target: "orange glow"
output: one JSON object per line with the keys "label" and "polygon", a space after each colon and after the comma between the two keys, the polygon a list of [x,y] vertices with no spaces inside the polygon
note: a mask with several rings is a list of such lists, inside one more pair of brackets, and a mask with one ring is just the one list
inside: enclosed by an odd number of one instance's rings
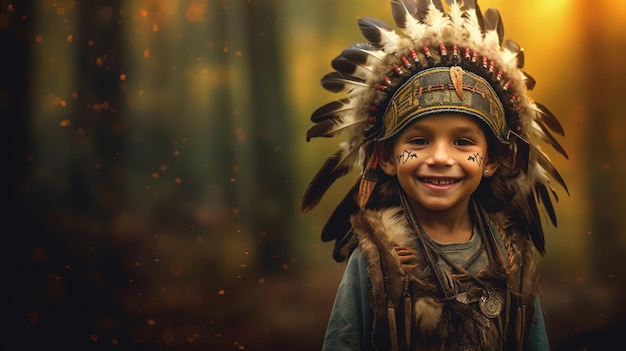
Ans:
{"label": "orange glow", "polygon": [[194,23],[200,22],[203,18],[206,7],[206,3],[201,4],[197,3],[193,3],[188,6],[188,7],[186,11],[186,18],[189,22]]}

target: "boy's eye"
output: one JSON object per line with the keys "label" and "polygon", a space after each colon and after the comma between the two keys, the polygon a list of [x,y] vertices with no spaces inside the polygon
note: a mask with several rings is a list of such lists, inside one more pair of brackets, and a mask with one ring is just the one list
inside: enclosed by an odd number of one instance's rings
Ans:
{"label": "boy's eye", "polygon": [[454,143],[455,145],[460,146],[467,146],[474,145],[474,144],[471,140],[467,139],[457,139]]}
{"label": "boy's eye", "polygon": [[409,139],[409,143],[415,145],[424,145],[428,144],[427,140],[424,138],[414,138],[410,140]]}

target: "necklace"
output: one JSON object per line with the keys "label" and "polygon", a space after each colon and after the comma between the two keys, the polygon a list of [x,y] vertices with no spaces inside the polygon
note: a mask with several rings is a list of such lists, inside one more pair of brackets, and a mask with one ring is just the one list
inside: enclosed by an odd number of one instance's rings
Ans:
{"label": "necklace", "polygon": [[[439,258],[443,260],[451,269],[453,274],[467,275],[470,268],[478,259],[485,251],[484,242],[481,241],[479,248],[462,264],[455,262],[451,257],[447,255],[445,251],[441,249],[437,243],[431,238],[427,235],[423,235],[426,240],[426,245],[431,249],[438,254]],[[422,229],[419,222],[417,222],[418,228]]]}
{"label": "necklace", "polygon": [[[504,303],[504,299],[503,294],[475,274],[469,273],[468,269],[481,255],[486,250],[490,264],[498,254],[493,252],[498,248],[490,244],[493,240],[493,233],[487,232],[488,224],[486,224],[486,218],[477,213],[474,219],[482,222],[478,227],[482,240],[481,247],[462,265],[455,262],[428,236],[418,220],[414,215],[403,191],[400,191],[400,198],[409,224],[417,235],[420,248],[443,293],[445,300],[450,301],[454,299],[462,303],[467,304],[477,301],[481,311],[487,318],[495,318],[500,316]],[[441,267],[437,264],[439,257],[450,266],[452,273],[456,273],[472,280],[484,291],[478,299],[469,298],[466,292],[459,292],[460,283],[456,281],[450,282],[455,279],[450,274],[446,274]],[[485,245],[490,246],[490,251],[485,249]],[[477,206],[474,201],[474,208],[479,212]]]}

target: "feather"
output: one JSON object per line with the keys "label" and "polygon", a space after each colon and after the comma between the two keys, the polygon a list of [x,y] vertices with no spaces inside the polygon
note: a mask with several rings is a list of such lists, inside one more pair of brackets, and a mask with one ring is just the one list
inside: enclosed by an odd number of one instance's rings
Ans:
{"label": "feather", "polygon": [[328,103],[322,106],[315,110],[311,116],[311,122],[318,123],[324,120],[335,117],[350,113],[356,108],[357,104],[351,99],[346,98],[342,98],[342,99]]}
{"label": "feather", "polygon": [[340,146],[339,150],[329,157],[315,175],[307,187],[301,203],[301,209],[302,213],[307,213],[317,205],[326,192],[335,181],[349,173],[353,168],[355,163],[358,158],[358,154],[362,143],[350,146],[347,142],[343,142]]}
{"label": "feather", "polygon": [[309,129],[306,136],[308,142],[311,138],[318,137],[332,137],[340,134],[352,128],[355,128],[363,125],[367,120],[351,114],[347,114],[324,120],[318,123]]}
{"label": "feather", "polygon": [[426,17],[424,20],[425,23],[429,25],[432,29],[436,31],[441,40],[443,30],[451,24],[449,17],[445,13],[442,5],[440,0],[431,0]]}
{"label": "feather", "polygon": [[510,136],[512,149],[511,147],[512,154],[514,158],[514,164],[517,169],[521,169],[524,173],[528,172],[529,161],[530,151],[530,146],[528,141],[518,134],[512,131]]}
{"label": "feather", "polygon": [[356,77],[338,72],[332,72],[327,74],[321,79],[321,83],[324,88],[329,91],[336,93],[344,90],[350,93],[356,90],[357,92],[370,89],[370,87],[362,78]]}
{"label": "feather", "polygon": [[[431,5],[435,6],[439,5],[439,10],[443,12],[443,8],[440,1],[436,1],[433,5],[431,0],[402,0],[409,5],[411,9],[414,5],[417,10],[415,16],[420,22],[425,23],[425,21],[429,11]],[[413,4],[409,3],[413,2]]]}
{"label": "feather", "polygon": [[354,62],[345,57],[341,55],[332,60],[331,65],[336,71],[347,75],[351,75],[363,79],[364,81],[375,80],[380,77],[376,73],[371,65],[362,64]]}
{"label": "feather", "polygon": [[527,224],[530,238],[534,245],[541,254],[545,254],[545,237],[543,231],[541,219],[535,198],[534,193],[532,192],[527,195],[527,201],[526,215],[528,216],[527,220]]}
{"label": "feather", "polygon": [[453,30],[456,35],[460,35],[462,29],[464,25],[465,20],[464,15],[465,11],[462,8],[459,0],[445,0],[449,8],[448,15],[452,23]]}
{"label": "feather", "polygon": [[397,26],[413,40],[418,40],[422,38],[427,27],[426,25],[419,20],[420,13],[418,10],[417,4],[413,1],[408,0],[393,0],[391,3],[392,14]]}
{"label": "feather", "polygon": [[[351,75],[361,77],[361,74],[358,73],[360,69],[365,69],[361,67],[368,67],[361,64],[356,63],[350,60],[345,57],[340,55],[331,61],[331,67],[337,71],[343,74]],[[370,70],[371,72],[371,67]]]}
{"label": "feather", "polygon": [[373,65],[374,63],[378,64],[385,61],[386,54],[382,50],[378,49],[369,43],[361,43],[350,46],[342,51],[341,56],[356,64],[367,66]]}
{"label": "feather", "polygon": [[511,203],[514,209],[514,213],[509,220],[517,224],[523,231],[525,228],[533,244],[541,254],[545,254],[545,242],[541,220],[534,193],[531,189],[527,189],[528,186],[526,182],[529,181],[525,178],[521,178],[516,181],[509,183],[515,195],[512,199]]}
{"label": "feather", "polygon": [[365,17],[358,20],[359,28],[366,39],[373,45],[378,48],[379,48],[388,53],[392,53],[396,51],[399,40],[400,42],[400,37],[392,27],[378,19],[369,17]]}
{"label": "feather", "polygon": [[[482,12],[478,3],[477,2],[473,5],[475,5],[475,12],[476,20],[478,23],[481,31],[483,34],[485,30],[484,17],[484,16]],[[475,42],[477,43],[481,41],[482,41],[482,34],[480,38],[478,41]]]}
{"label": "feather", "polygon": [[530,109],[535,112],[534,120],[539,120],[547,127],[554,132],[564,137],[564,130],[562,126],[556,116],[542,104],[538,103],[534,103],[530,105]]}
{"label": "feather", "polygon": [[356,195],[358,191],[359,180],[348,192],[334,210],[324,226],[321,235],[321,240],[324,242],[335,240],[335,246],[333,256],[337,262],[345,261],[348,258],[341,255],[342,249],[350,240],[353,234],[351,228],[350,217],[357,212],[358,212],[359,208],[355,200]]}
{"label": "feather", "polygon": [[567,186],[564,180],[558,171],[550,161],[546,155],[540,152],[536,154],[537,160],[537,164],[548,174],[561,185],[568,195],[569,197],[569,191]]}
{"label": "feather", "polygon": [[359,182],[358,180],[348,192],[334,210],[322,229],[322,233],[321,238],[323,242],[335,240],[339,242],[343,240],[345,235],[349,233],[351,228],[350,217],[355,213],[359,211],[359,208],[355,199],[358,189]]}
{"label": "feather", "polygon": [[465,19],[464,26],[468,32],[469,39],[475,43],[479,43],[482,39],[482,14],[477,6],[476,2],[473,0],[467,0],[464,2],[465,10]]}
{"label": "feather", "polygon": [[536,136],[540,138],[540,139],[553,147],[557,151],[567,159],[569,158],[565,150],[549,131],[542,123],[538,123],[538,121],[533,121],[532,124]]}
{"label": "feather", "polygon": [[515,64],[517,68],[523,68],[524,64],[524,51],[522,47],[513,40],[508,39],[504,43],[502,47],[503,51],[503,61],[509,65],[513,60],[516,60]]}
{"label": "feather", "polygon": [[428,9],[429,12],[433,8],[442,13],[445,13],[445,11],[442,3],[441,0],[418,0],[418,7],[420,6],[419,4],[420,2],[424,3],[428,3],[427,4],[426,8]]}
{"label": "feather", "polygon": [[476,0],[463,0],[462,3],[463,3],[463,7],[462,8],[466,11],[475,11],[476,7]]}
{"label": "feather", "polygon": [[536,84],[536,80],[526,72],[522,71],[521,70],[522,78],[527,89],[528,90],[532,90]]}
{"label": "feather", "polygon": [[483,18],[485,39],[486,44],[491,45],[495,45],[497,42],[498,48],[502,43],[504,35],[504,28],[502,20],[500,14],[499,10],[494,8],[490,8],[485,11]]}
{"label": "feather", "polygon": [[556,227],[557,223],[556,215],[552,201],[548,192],[545,184],[541,183],[535,183],[535,193],[538,200],[543,205],[545,209],[548,214],[552,224]]}

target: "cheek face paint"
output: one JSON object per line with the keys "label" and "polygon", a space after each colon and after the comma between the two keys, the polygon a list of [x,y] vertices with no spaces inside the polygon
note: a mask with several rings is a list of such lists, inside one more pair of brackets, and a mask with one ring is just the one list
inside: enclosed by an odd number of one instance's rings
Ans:
{"label": "cheek face paint", "polygon": [[468,156],[468,161],[471,161],[476,163],[479,167],[482,166],[483,158],[479,153],[475,153]]}
{"label": "cheek face paint", "polygon": [[403,153],[397,156],[397,159],[398,163],[402,163],[403,164],[407,163],[410,159],[418,158],[417,154],[415,152],[411,152],[405,149]]}

